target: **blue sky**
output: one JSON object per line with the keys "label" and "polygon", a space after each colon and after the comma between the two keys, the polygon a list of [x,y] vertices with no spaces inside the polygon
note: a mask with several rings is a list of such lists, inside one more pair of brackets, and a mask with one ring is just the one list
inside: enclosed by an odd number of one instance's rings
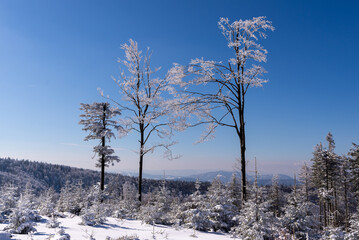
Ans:
{"label": "blue sky", "polygon": [[[246,113],[247,129],[247,156],[250,168],[256,155],[260,170],[264,173],[293,173],[303,161],[309,161],[315,144],[325,140],[326,134],[331,131],[336,142],[336,152],[345,155],[353,142],[359,143],[359,93],[358,65],[359,19],[357,15],[358,4],[353,1],[118,1],[19,1],[1,0],[0,6],[0,155],[94,169],[95,160],[91,159],[93,142],[82,142],[85,135],[78,124],[81,102],[103,101],[96,89],[100,87],[114,98],[119,97],[111,76],[118,76],[120,70],[116,59],[124,55],[119,46],[132,38],[138,42],[141,49],[150,46],[153,51],[153,66],[162,66],[163,75],[174,62],[184,64],[197,57],[222,61],[231,56],[231,50],[226,47],[226,42],[217,26],[220,17],[227,17],[231,20],[244,19],[266,15],[276,28],[262,44],[269,51],[268,62],[263,65],[268,72],[265,77],[270,81],[263,88],[251,89],[248,93]],[[214,170],[218,169],[231,170],[239,153],[239,145],[236,135],[229,129],[219,129],[215,140],[197,145],[192,144],[200,135],[202,129],[193,129],[176,135],[180,143],[173,150],[182,155],[181,159],[170,161],[162,158],[161,152],[150,155],[145,159],[145,170],[197,169]],[[136,136],[132,136],[111,142],[123,161],[110,168],[111,171],[136,170],[138,163],[137,157],[133,150],[138,150]]]}

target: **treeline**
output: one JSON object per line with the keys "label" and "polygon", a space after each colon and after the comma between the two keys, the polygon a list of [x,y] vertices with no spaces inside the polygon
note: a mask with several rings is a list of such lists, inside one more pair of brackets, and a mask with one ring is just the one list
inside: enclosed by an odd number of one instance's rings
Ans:
{"label": "treeline", "polygon": [[[100,172],[91,170],[60,165],[26,160],[18,160],[7,158],[0,158],[0,186],[3,186],[8,183],[11,183],[16,186],[20,186],[24,187],[27,183],[30,183],[35,192],[42,192],[52,187],[58,193],[67,183],[72,184],[76,184],[81,183],[82,187],[86,188],[95,185],[100,180]],[[195,190],[195,186],[194,182],[182,181],[167,181],[168,189],[176,193],[180,193],[186,195],[193,193]],[[137,187],[137,178],[113,173],[107,173],[105,176],[105,183],[116,184],[120,191],[122,186],[126,181],[134,183]],[[161,180],[144,179],[143,186],[145,194],[161,185]],[[203,186],[203,192],[210,185],[206,182]]]}

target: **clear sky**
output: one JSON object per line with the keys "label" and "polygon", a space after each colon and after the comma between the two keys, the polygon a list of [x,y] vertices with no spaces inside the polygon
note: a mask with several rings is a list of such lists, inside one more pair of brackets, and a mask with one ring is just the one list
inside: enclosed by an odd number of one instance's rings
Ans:
{"label": "clear sky", "polygon": [[[153,51],[153,66],[161,66],[164,75],[174,61],[185,65],[193,58],[200,57],[221,61],[232,55],[217,25],[219,17],[227,17],[231,20],[245,19],[265,15],[276,28],[262,44],[269,51],[267,63],[263,65],[268,72],[265,77],[270,81],[262,88],[250,89],[245,113],[247,130],[247,156],[251,168],[255,155],[262,173],[293,173],[303,161],[310,161],[315,143],[323,142],[328,131],[332,131],[339,155],[347,153],[353,141],[359,144],[359,81],[358,77],[359,5],[356,1],[233,1],[99,1],[81,0],[49,1],[45,0],[23,1],[1,0],[0,8],[0,157],[13,157],[94,169],[95,162],[92,151],[93,142],[83,142],[85,134],[78,123],[80,112],[79,107],[81,102],[103,101],[96,89],[100,87],[113,98],[120,98],[111,76],[119,76],[118,57],[124,56],[120,46],[131,38],[139,42],[141,49],[150,46]],[[144,170],[198,169],[211,170],[231,170],[239,153],[239,144],[236,135],[229,129],[222,128],[217,131],[217,137],[212,141],[197,145],[192,144],[200,135],[202,129],[194,129],[175,135],[180,143],[172,150],[182,155],[181,159],[170,161],[162,158],[161,152],[146,156]],[[138,149],[136,136],[132,135],[126,138],[113,141],[112,145],[123,160],[109,171],[137,170],[138,160],[134,150]]]}

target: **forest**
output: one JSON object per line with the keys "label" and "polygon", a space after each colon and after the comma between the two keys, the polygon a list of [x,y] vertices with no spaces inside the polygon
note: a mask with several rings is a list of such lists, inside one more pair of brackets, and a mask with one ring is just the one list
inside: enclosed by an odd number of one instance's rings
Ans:
{"label": "forest", "polygon": [[[52,187],[37,188],[29,182],[23,185],[7,183],[2,185],[0,197],[0,222],[6,224],[5,231],[15,234],[27,234],[35,231],[37,222],[43,217],[49,217],[48,226],[58,227],[58,219],[63,218],[66,212],[80,217],[82,225],[97,226],[106,223],[106,218],[135,219],[154,226],[158,224],[191,229],[195,231],[224,233],[239,239],[359,239],[359,216],[357,211],[359,178],[359,145],[354,144],[346,156],[338,156],[335,152],[335,143],[333,137],[329,132],[325,144],[320,143],[315,148],[311,162],[302,166],[293,186],[287,187],[278,184],[278,178],[274,176],[271,185],[260,186],[256,183],[260,175],[257,172],[255,181],[248,185],[249,198],[244,202],[242,198],[240,180],[234,175],[229,183],[223,184],[217,177],[210,184],[198,182],[192,184],[192,190],[188,190],[190,183],[182,187],[183,182],[157,181],[157,186],[153,185],[144,193],[142,201],[138,201],[138,185],[133,177],[114,178],[106,183],[102,192],[99,183],[91,185],[86,179],[91,178],[95,172],[87,170],[84,178],[71,182],[67,180],[58,192]],[[25,168],[30,169],[33,165],[26,161],[17,161],[2,158],[8,164],[2,164],[2,168],[14,169],[20,163]],[[42,165],[45,170],[50,168],[49,164]],[[39,167],[34,173],[42,175]],[[79,174],[70,175],[75,179]],[[85,170],[72,171],[77,173]],[[187,188],[187,192],[180,191]],[[95,177],[99,178],[98,171]],[[172,185],[182,186],[176,188]]]}
{"label": "forest", "polygon": [[[247,109],[256,105],[248,104],[248,93],[267,84],[266,70],[262,65],[267,62],[268,51],[261,45],[275,29],[271,21],[264,16],[231,21],[221,16],[217,24],[231,54],[223,60],[215,60],[196,57],[184,64],[175,63],[163,74],[160,67],[153,67],[152,50],[148,47],[142,51],[137,41],[131,38],[120,46],[123,56],[117,60],[120,67],[120,74],[113,78],[113,88],[98,88],[98,97],[103,100],[77,104],[80,115],[76,118],[83,131],[86,147],[91,146],[93,156],[90,160],[100,171],[0,157],[0,239],[48,239],[59,240],[80,239],[133,240],[164,239],[181,240],[194,238],[210,240],[232,239],[247,240],[354,240],[359,238],[359,145],[354,142],[345,154],[337,154],[335,141],[331,131],[325,137],[325,141],[318,143],[314,148],[310,161],[303,163],[290,185],[281,184],[278,175],[274,175],[270,184],[263,184],[256,162],[253,174],[248,176],[248,143],[256,143],[247,129]],[[175,138],[180,132],[189,131],[196,128],[203,128],[196,143],[201,143],[214,139],[217,129],[226,128],[235,138],[235,149],[238,153],[236,166],[230,181],[222,182],[219,175],[210,182],[193,181],[153,180],[144,178],[145,167],[149,160],[148,155],[162,151],[164,159],[176,160],[182,157],[173,150],[178,142]],[[108,171],[112,166],[122,161],[121,146],[115,146],[115,138],[131,140],[136,147],[135,154],[138,165],[138,175],[134,177],[125,176]],[[251,155],[260,150],[251,146]],[[61,144],[57,145],[81,146],[79,144]]]}

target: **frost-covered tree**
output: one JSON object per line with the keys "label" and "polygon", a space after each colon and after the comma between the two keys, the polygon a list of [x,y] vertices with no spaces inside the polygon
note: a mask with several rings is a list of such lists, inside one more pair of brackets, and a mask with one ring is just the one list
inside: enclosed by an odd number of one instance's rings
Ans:
{"label": "frost-covered tree", "polygon": [[152,224],[170,224],[171,220],[170,215],[171,209],[172,197],[168,189],[167,189],[165,180],[163,180],[162,185],[159,189],[152,193],[149,200],[147,204],[141,207],[140,211],[139,216],[144,222]]}
{"label": "frost-covered tree", "polygon": [[350,200],[353,199],[353,195],[355,195],[350,191],[351,189],[351,184],[350,180],[353,179],[352,174],[350,170],[350,158],[347,158],[349,157],[343,155],[342,157],[341,155],[341,162],[342,160],[340,171],[340,180],[341,188],[339,189],[341,192],[339,200],[339,203],[343,203],[344,204],[343,208],[344,208],[343,212],[344,212],[343,220],[345,227],[345,229],[348,229],[351,212],[350,209]]}
{"label": "frost-covered tree", "polygon": [[269,237],[273,238],[273,233],[275,232],[276,222],[276,218],[269,212],[270,202],[262,187],[258,187],[258,177],[257,164],[255,159],[255,179],[254,183],[250,192],[250,198],[244,202],[242,207],[238,215],[233,219],[238,223],[231,230],[232,234],[236,237],[243,239],[252,239],[261,240],[265,239]]}
{"label": "frost-covered tree", "polygon": [[[186,103],[192,110],[195,109],[202,122],[209,123],[207,129],[203,135],[202,140],[210,138],[218,126],[224,126],[232,128],[238,137],[240,141],[242,189],[242,199],[245,201],[247,197],[246,184],[246,164],[245,155],[246,147],[244,110],[247,91],[252,87],[258,87],[268,81],[261,77],[265,72],[264,68],[256,63],[266,62],[267,50],[262,47],[259,43],[259,38],[266,38],[265,30],[275,30],[271,22],[264,17],[254,17],[253,19],[243,20],[238,20],[231,23],[228,18],[221,18],[218,24],[228,43],[228,47],[233,50],[234,56],[226,61],[222,62],[200,59],[193,59],[187,68],[178,65],[174,66],[173,71],[179,79],[183,78],[187,73],[196,76],[188,81],[177,80],[177,83],[184,87],[183,99],[186,99]],[[198,85],[203,85],[203,88],[199,88]],[[198,125],[197,121],[194,125]]]}
{"label": "frost-covered tree", "polygon": [[103,200],[107,198],[104,197],[104,191],[102,191],[100,186],[97,184],[86,190],[87,195],[82,197],[86,200],[82,200],[83,204],[80,215],[82,220],[81,224],[86,225],[92,226],[101,224],[105,222],[106,220],[106,209],[105,204]]}
{"label": "frost-covered tree", "polygon": [[139,203],[138,198],[137,189],[134,184],[128,181],[126,181],[122,186],[122,190],[121,199],[119,204],[119,208],[115,215],[120,218],[135,218],[139,209]]}
{"label": "frost-covered tree", "polygon": [[243,205],[239,213],[235,218],[237,224],[231,230],[232,234],[236,237],[240,239],[252,239],[259,240],[268,239],[272,239],[276,223],[275,219],[272,214],[269,210],[269,203],[264,197],[265,195],[262,188],[258,186],[254,185],[250,192],[251,192],[251,195]]}
{"label": "frost-covered tree", "polygon": [[292,191],[287,197],[287,204],[285,205],[283,210],[284,212],[283,216],[280,218],[281,222],[281,227],[284,227],[289,234],[295,237],[295,239],[305,239],[310,236],[313,237],[317,229],[318,225],[318,220],[316,217],[318,214],[318,210],[316,206],[311,202],[307,200],[305,193],[306,189],[305,185],[302,185],[302,188],[297,188],[296,182],[293,187]]}
{"label": "frost-covered tree", "polygon": [[227,185],[227,189],[229,196],[230,201],[236,206],[236,207],[235,211],[239,211],[241,207],[241,191],[239,179],[237,178],[236,174],[233,173],[230,180]]}
{"label": "frost-covered tree", "polygon": [[182,212],[178,212],[177,217],[178,219],[180,215],[183,219],[183,223],[185,227],[191,228],[195,230],[208,231],[211,227],[211,223],[209,219],[210,215],[209,204],[204,195],[200,191],[200,182],[197,178],[195,185],[196,191],[188,197],[188,199],[183,203],[183,207],[181,208]]}
{"label": "frost-covered tree", "polygon": [[73,214],[79,215],[84,207],[85,205],[85,193],[83,188],[81,182],[80,182],[75,185],[71,184],[68,180],[63,188],[61,188],[61,189],[57,203],[57,210],[61,212],[69,212]]}
{"label": "frost-covered tree", "polygon": [[18,187],[12,184],[8,183],[3,186],[0,191],[0,222],[1,222],[8,218],[9,214],[11,213],[12,209],[16,207],[17,201],[19,198],[19,191]]}
{"label": "frost-covered tree", "polygon": [[91,132],[85,137],[84,141],[93,140],[100,140],[100,144],[94,147],[95,154],[99,156],[96,166],[101,168],[101,190],[104,190],[104,183],[105,167],[107,167],[114,162],[119,162],[120,160],[118,156],[114,156],[114,150],[107,145],[106,144],[106,140],[110,141],[111,139],[115,137],[114,133],[112,132],[112,128],[118,129],[120,128],[116,121],[112,120],[115,116],[120,115],[120,111],[118,109],[110,108],[109,103],[99,103],[95,102],[92,104],[87,104],[81,103],[81,108],[79,109],[85,112],[79,116],[83,119],[78,124],[84,125],[83,130]]}
{"label": "frost-covered tree", "polygon": [[313,154],[312,163],[312,179],[318,190],[318,195],[320,202],[320,216],[322,216],[321,221],[324,227],[337,224],[338,216],[337,206],[338,204],[337,200],[338,182],[340,174],[341,162],[339,157],[334,152],[335,144],[331,133],[328,133],[326,139],[328,142],[328,149],[325,148],[320,144],[316,146]]}
{"label": "frost-covered tree", "polygon": [[53,188],[50,188],[41,194],[40,198],[40,202],[38,208],[40,214],[43,215],[48,216],[52,216],[55,211],[56,208],[57,194]]}
{"label": "frost-covered tree", "polygon": [[280,188],[279,183],[279,176],[276,174],[275,174],[272,179],[272,183],[270,191],[271,205],[271,209],[275,217],[279,217],[282,211],[281,209],[283,204],[283,202],[282,198],[283,194]]}
{"label": "frost-covered tree", "polygon": [[33,198],[34,197],[29,194],[21,194],[16,206],[12,211],[10,215],[9,216],[9,224],[4,228],[7,230],[11,232],[12,233],[25,234],[36,231],[37,230],[33,227],[36,226],[36,221],[40,220],[41,217],[36,213],[38,212],[34,209],[34,205],[32,200]]}
{"label": "frost-covered tree", "polygon": [[351,182],[353,189],[353,190],[358,196],[359,198],[359,145],[352,143],[352,147],[349,152],[348,154],[350,158],[350,167],[352,174]]}
{"label": "frost-covered tree", "polygon": [[231,197],[230,199],[229,193],[226,187],[221,182],[219,177],[216,177],[212,182],[207,192],[207,196],[206,200],[208,203],[209,212],[210,210],[209,219],[211,224],[211,228],[215,231],[221,230],[222,231],[229,231],[234,224],[233,218],[237,212],[236,213],[237,207],[233,203]]}
{"label": "frost-covered tree", "polygon": [[299,173],[299,179],[303,184],[303,188],[305,196],[307,201],[309,201],[309,199],[310,189],[313,184],[311,181],[311,170],[307,163],[305,162],[302,166]]}
{"label": "frost-covered tree", "polygon": [[139,200],[141,203],[142,195],[142,182],[143,164],[144,156],[158,148],[165,148],[164,156],[170,159],[175,158],[169,148],[176,142],[172,141],[167,142],[163,141],[156,143],[151,140],[156,134],[160,139],[172,137],[172,128],[176,125],[176,121],[181,120],[181,117],[169,117],[169,115],[175,116],[174,108],[175,104],[167,97],[175,92],[172,84],[172,75],[168,74],[163,78],[156,77],[156,74],[160,68],[152,69],[150,63],[151,59],[151,55],[148,50],[144,56],[140,50],[139,51],[137,42],[130,39],[128,43],[122,45],[125,55],[125,59],[119,59],[119,63],[123,65],[128,71],[122,71],[119,79],[114,79],[120,90],[121,99],[116,101],[111,98],[112,101],[117,104],[120,110],[124,113],[124,117],[120,121],[123,127],[119,129],[120,138],[126,136],[129,132],[134,131],[138,134],[139,140],[139,171],[138,186]]}

